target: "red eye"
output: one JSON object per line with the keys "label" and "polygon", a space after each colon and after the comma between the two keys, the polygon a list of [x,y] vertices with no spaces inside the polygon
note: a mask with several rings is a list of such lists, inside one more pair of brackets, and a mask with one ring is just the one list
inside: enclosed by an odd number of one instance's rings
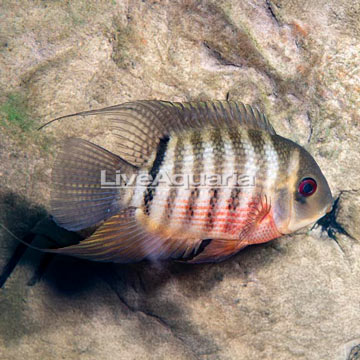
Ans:
{"label": "red eye", "polygon": [[300,194],[304,196],[305,197],[312,196],[310,195],[314,194],[317,188],[317,184],[315,180],[311,178],[305,178],[300,182],[298,190]]}

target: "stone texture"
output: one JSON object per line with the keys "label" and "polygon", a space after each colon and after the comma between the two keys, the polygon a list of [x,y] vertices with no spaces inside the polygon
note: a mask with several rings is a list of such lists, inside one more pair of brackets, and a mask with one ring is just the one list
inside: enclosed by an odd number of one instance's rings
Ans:
{"label": "stone texture", "polygon": [[[278,133],[305,146],[314,156],[327,177],[339,205],[325,232],[318,227],[310,231],[305,230],[263,245],[249,247],[225,263],[195,266],[174,263],[129,265],[96,264],[64,257],[50,257],[18,246],[14,238],[0,228],[0,274],[4,274],[11,257],[15,267],[0,292],[0,359],[7,359],[248,359],[353,359],[360,337],[359,196],[360,192],[359,67],[360,39],[359,2],[355,0],[253,1],[134,0],[120,1],[26,1],[4,0],[0,6],[0,102],[6,103],[9,94],[21,94],[28,116],[40,124],[63,114],[139,99],[190,100],[231,98],[256,105],[268,115]],[[34,229],[35,224],[46,216],[49,198],[50,169],[59,140],[73,133],[112,148],[101,132],[101,124],[86,120],[58,122],[41,132],[22,130],[15,126],[4,125],[0,117],[0,221],[18,237],[26,236],[37,244],[44,244],[47,238],[58,241],[69,236],[45,220]]]}

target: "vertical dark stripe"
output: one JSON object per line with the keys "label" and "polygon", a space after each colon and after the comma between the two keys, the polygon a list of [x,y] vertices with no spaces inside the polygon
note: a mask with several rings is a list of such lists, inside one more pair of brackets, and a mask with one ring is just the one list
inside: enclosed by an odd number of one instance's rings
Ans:
{"label": "vertical dark stripe", "polygon": [[[245,175],[246,175],[244,170],[246,161],[246,155],[242,138],[240,130],[237,128],[231,128],[227,130],[227,134],[231,142],[232,149],[234,154],[234,161],[235,165],[234,167],[234,171],[238,179]],[[229,220],[226,224],[225,228],[225,232],[231,232],[233,227],[233,223],[231,221],[240,203],[240,197],[242,192],[241,185],[243,184],[235,184],[232,189],[230,197],[228,200],[228,215],[227,219]]]}
{"label": "vertical dark stripe", "polygon": [[[214,168],[213,175],[222,175],[223,171],[223,166],[225,158],[224,155],[224,141],[223,141],[221,129],[215,128],[210,130],[210,138],[211,146],[213,150]],[[211,231],[214,227],[215,223],[215,219],[217,208],[219,202],[218,200],[221,194],[221,188],[215,187],[209,190],[209,205],[208,218],[206,223],[206,227],[207,231]]]}
{"label": "vertical dark stripe", "polygon": [[268,166],[264,148],[265,144],[265,140],[264,140],[262,131],[254,130],[248,130],[248,136],[255,153],[255,158],[257,170],[256,177],[256,186],[259,187],[260,192],[266,180],[266,174]]}
{"label": "vertical dark stripe", "polygon": [[272,135],[270,136],[274,149],[278,156],[278,161],[279,165],[278,174],[286,174],[289,164],[291,155],[293,148],[292,144],[287,140],[277,135]]}
{"label": "vertical dark stripe", "polygon": [[[168,136],[161,138],[157,148],[155,159],[149,172],[149,173],[154,181],[159,171],[162,163],[165,157],[166,152],[170,138]],[[144,193],[144,214],[149,216],[152,202],[154,198],[156,192],[156,188],[153,184],[149,184],[147,188]],[[155,183],[156,187],[159,184]]]}
{"label": "vertical dark stripe", "polygon": [[252,192],[252,198],[248,200],[254,205],[250,208],[249,206],[246,216],[245,223],[243,228],[250,225],[254,220],[254,210],[260,206],[260,203],[266,194],[263,194],[262,189],[265,181],[267,166],[264,146],[265,144],[261,131],[248,129],[247,131],[248,137],[254,150],[254,159],[257,170],[255,176],[255,188]]}
{"label": "vertical dark stripe", "polygon": [[160,167],[164,159],[169,141],[171,139],[167,136],[161,139],[158,145],[156,154],[152,167],[149,172],[153,179],[155,179],[160,169]]}
{"label": "vertical dark stripe", "polygon": [[193,178],[194,186],[191,190],[190,195],[188,201],[187,218],[187,222],[190,224],[194,216],[194,207],[196,206],[196,202],[199,197],[200,193],[199,188],[198,190],[200,180],[200,176],[204,169],[204,145],[202,137],[200,131],[193,131],[190,136],[190,143],[192,147],[193,163],[192,176]]}

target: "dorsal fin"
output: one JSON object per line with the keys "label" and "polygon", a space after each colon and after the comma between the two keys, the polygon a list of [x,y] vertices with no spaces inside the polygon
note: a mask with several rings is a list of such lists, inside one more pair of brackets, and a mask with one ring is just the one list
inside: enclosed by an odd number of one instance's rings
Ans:
{"label": "dorsal fin", "polygon": [[275,132],[265,115],[249,105],[244,104],[240,102],[228,101],[189,102],[185,103],[149,100],[131,102],[95,110],[81,112],[57,118],[42,126],[41,128],[55,121],[76,116],[102,116],[110,122],[102,122],[102,126],[108,126],[117,138],[117,154],[127,161],[136,166],[142,166],[153,150],[157,148],[160,139],[172,133],[178,133],[190,129],[201,129],[208,126],[219,127],[233,127],[241,125],[247,128],[261,130],[274,134]]}

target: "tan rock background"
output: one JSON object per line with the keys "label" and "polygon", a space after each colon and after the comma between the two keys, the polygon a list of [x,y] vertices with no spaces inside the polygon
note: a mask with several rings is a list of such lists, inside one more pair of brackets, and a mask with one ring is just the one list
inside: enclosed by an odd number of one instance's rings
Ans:
{"label": "tan rock background", "polygon": [[64,114],[138,99],[197,100],[229,98],[256,105],[268,115],[278,133],[304,145],[314,156],[326,175],[338,204],[329,229],[336,233],[337,242],[319,227],[310,231],[305,230],[263,245],[250,247],[224,263],[196,266],[177,264],[142,264],[127,266],[91,263],[64,257],[48,257],[20,246],[4,229],[0,227],[0,280],[7,280],[0,290],[0,359],[25,359],[360,359],[355,346],[360,343],[360,198],[360,128],[360,4],[358,0],[253,1],[133,0],[81,1],[2,0],[0,6],[0,222],[18,237],[30,239],[36,234],[35,242],[42,243],[45,235],[59,242],[70,235],[45,220],[31,232],[36,223],[46,217],[49,197],[50,169],[58,143],[64,136],[75,135],[101,142],[101,128],[90,120],[60,122],[38,133],[37,126]]}

